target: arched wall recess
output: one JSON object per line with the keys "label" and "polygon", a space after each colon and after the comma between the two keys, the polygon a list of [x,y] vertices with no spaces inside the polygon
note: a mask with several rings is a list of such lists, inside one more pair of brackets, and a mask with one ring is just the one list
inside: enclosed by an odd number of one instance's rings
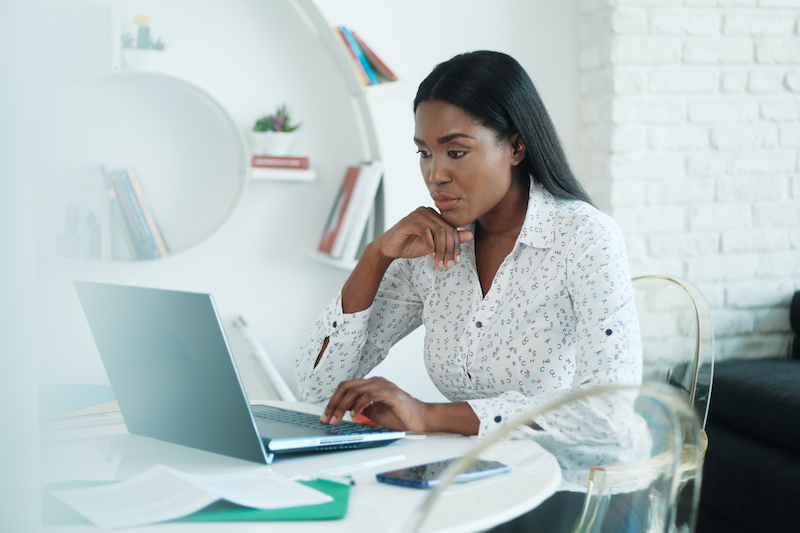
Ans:
{"label": "arched wall recess", "polygon": [[[230,216],[242,196],[247,178],[247,151],[240,131],[223,107],[207,93],[186,81],[162,74],[143,72],[129,72],[92,79],[76,85],[71,92],[70,118],[67,123],[72,124],[69,153],[73,164],[84,169],[99,191],[103,186],[99,166],[103,165],[110,171],[132,167],[141,181],[151,210],[160,228],[171,254],[186,250],[208,237]],[[104,222],[113,239],[110,259],[129,259],[126,250],[112,212]],[[102,199],[87,207],[103,211]]]}

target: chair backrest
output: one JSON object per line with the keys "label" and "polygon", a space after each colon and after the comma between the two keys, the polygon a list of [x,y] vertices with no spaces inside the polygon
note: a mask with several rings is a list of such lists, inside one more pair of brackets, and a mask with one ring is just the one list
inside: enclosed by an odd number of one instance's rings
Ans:
{"label": "chair backrest", "polygon": [[[625,530],[691,533],[695,528],[699,500],[703,455],[700,422],[695,411],[681,392],[666,384],[647,383],[640,386],[603,386],[569,394],[530,411],[479,442],[469,454],[444,472],[442,480],[407,524],[406,532],[435,531],[441,529],[436,518],[437,503],[465,498],[467,487],[453,485],[455,476],[464,471],[477,459],[503,460],[495,451],[512,437],[531,446],[541,446],[555,455],[562,467],[562,479],[583,483],[587,488],[582,508],[578,506],[557,519],[575,533],[607,533]],[[562,434],[558,427],[586,437],[586,441],[565,443],[551,436]],[[567,457],[577,452],[584,457],[580,466],[570,465]],[[492,485],[481,486],[476,482],[474,490],[492,490]],[[549,429],[545,431],[530,429],[532,423]],[[689,503],[678,513],[678,500]]]}
{"label": "chair backrest", "polygon": [[714,356],[714,342],[713,325],[708,303],[698,288],[686,280],[665,276],[643,276],[632,279],[642,338],[644,363],[643,370],[643,381],[668,383],[682,391],[696,410],[704,429],[706,422],[713,378]]}

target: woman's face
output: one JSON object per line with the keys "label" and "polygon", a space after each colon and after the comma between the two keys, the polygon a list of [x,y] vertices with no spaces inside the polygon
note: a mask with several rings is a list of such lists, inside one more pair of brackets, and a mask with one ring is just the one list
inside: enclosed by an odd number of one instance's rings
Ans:
{"label": "woman's face", "polygon": [[423,177],[437,208],[448,223],[456,227],[462,227],[487,215],[494,216],[518,212],[518,202],[527,200],[528,188],[520,186],[519,165],[524,156],[525,149],[517,133],[506,140],[498,141],[495,131],[484,126],[470,114],[458,107],[442,101],[435,100],[419,103],[415,116],[415,139],[420,155],[420,165]]}

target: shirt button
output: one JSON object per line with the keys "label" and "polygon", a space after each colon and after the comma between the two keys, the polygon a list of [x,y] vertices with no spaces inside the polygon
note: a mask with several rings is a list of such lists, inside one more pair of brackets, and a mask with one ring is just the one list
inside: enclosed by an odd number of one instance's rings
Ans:
{"label": "shirt button", "polygon": [[500,423],[502,421],[502,417],[499,415],[497,415],[494,419],[494,420],[496,423]]}
{"label": "shirt button", "polygon": [[335,320],[332,324],[332,328],[335,328],[333,329],[337,328],[337,323]]}
{"label": "shirt button", "polygon": [[477,327],[480,328],[483,326],[481,321],[477,321],[476,324]]}
{"label": "shirt button", "polygon": [[607,329],[605,332],[605,333],[607,336],[611,336],[613,333],[614,332],[610,329]]}

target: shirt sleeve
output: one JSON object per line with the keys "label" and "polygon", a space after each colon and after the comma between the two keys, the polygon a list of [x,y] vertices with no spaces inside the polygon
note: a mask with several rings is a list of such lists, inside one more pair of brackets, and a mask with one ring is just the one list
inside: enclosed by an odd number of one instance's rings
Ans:
{"label": "shirt sleeve", "polygon": [[[586,219],[576,232],[567,252],[567,284],[577,321],[576,369],[570,389],[555,390],[529,397],[517,392],[507,392],[497,397],[468,401],[481,422],[479,436],[485,436],[532,409],[574,392],[608,384],[636,385],[641,383],[642,359],[640,333],[623,237],[616,223],[604,215]],[[609,409],[576,402],[548,413],[535,421],[543,430],[534,432],[535,438],[548,448],[559,449],[559,459],[575,454],[563,453],[569,449],[607,442],[607,416]],[[561,466],[578,468],[582,466],[579,461],[574,464]],[[576,421],[581,421],[580,428],[575,426]]]}
{"label": "shirt sleeve", "polygon": [[[390,266],[383,278],[373,303],[368,309],[352,314],[343,313],[341,290],[318,318],[296,361],[296,373],[299,389],[306,402],[318,402],[328,400],[340,382],[363,377],[385,358],[390,348],[421,324],[423,305],[414,285],[410,273],[412,269],[409,261],[395,261]],[[318,364],[313,366],[327,337],[328,345]]]}

